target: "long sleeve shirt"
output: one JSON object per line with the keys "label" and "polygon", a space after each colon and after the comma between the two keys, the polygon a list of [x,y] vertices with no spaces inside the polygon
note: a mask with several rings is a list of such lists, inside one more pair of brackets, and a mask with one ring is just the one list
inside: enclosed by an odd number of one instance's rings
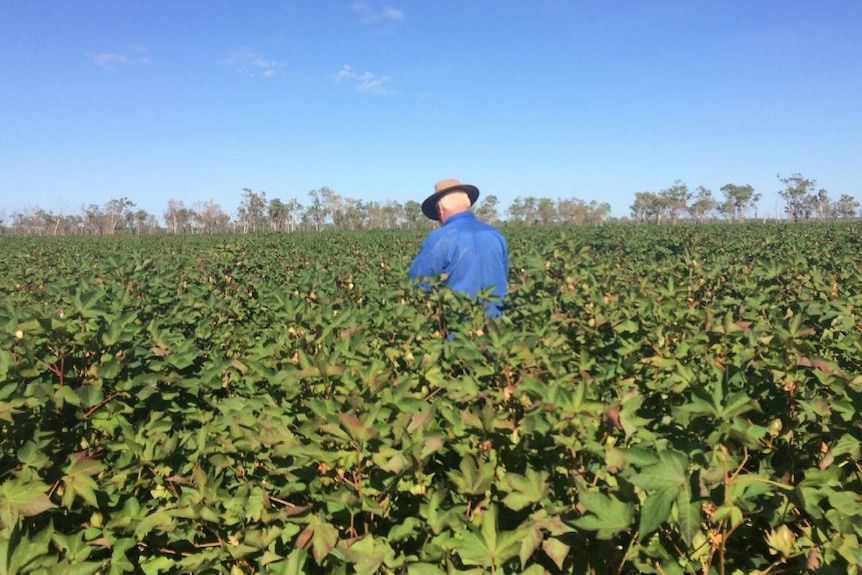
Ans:
{"label": "long sleeve shirt", "polygon": [[[508,259],[508,248],[504,237],[496,228],[476,218],[472,211],[465,211],[451,216],[438,228],[428,234],[412,262],[408,272],[409,278],[414,280],[446,273],[445,284],[455,291],[464,293],[474,298],[478,292],[493,287],[492,295],[501,300],[507,293]],[[501,308],[499,301],[488,305],[487,315],[494,318],[500,314]]]}

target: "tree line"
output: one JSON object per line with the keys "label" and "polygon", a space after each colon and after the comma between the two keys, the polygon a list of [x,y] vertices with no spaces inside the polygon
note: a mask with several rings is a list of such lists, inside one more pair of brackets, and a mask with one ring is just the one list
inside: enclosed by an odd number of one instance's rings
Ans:
{"label": "tree line", "polygon": [[[105,205],[89,204],[75,214],[56,213],[40,208],[32,208],[14,213],[8,218],[0,214],[0,232],[21,235],[95,235],[165,233],[209,234],[230,232],[249,233],[276,231],[322,230],[326,228],[357,229],[429,228],[435,225],[422,215],[420,202],[412,200],[402,203],[395,201],[380,202],[359,200],[341,195],[327,187],[308,191],[308,201],[304,205],[296,199],[268,198],[265,191],[256,192],[249,188],[242,189],[239,207],[233,217],[212,200],[186,205],[182,200],[170,199],[160,218],[125,197],[109,200]],[[752,215],[757,218],[758,203],[762,196],[747,184],[728,184],[720,188],[723,198],[718,198],[708,189],[700,185],[692,192],[685,182],[677,180],[673,185],[658,192],[646,191],[636,193],[629,218],[612,219],[610,204],[603,202],[529,196],[519,196],[503,211],[496,195],[485,195],[473,208],[478,217],[489,222],[531,225],[594,225],[612,221],[632,221],[638,223],[676,224],[685,221],[699,223],[714,221],[742,222]],[[817,188],[816,181],[795,173],[787,177],[777,176],[783,187],[778,193],[785,203],[785,216],[793,221],[816,220],[831,221],[856,217],[861,204],[852,196],[845,194],[833,202],[825,189]]]}
{"label": "tree line", "polygon": [[[24,235],[97,235],[161,233],[192,234],[206,234],[231,232],[250,233],[269,231],[320,231],[326,228],[349,229],[409,229],[433,227],[434,223],[423,216],[420,202],[412,200],[403,203],[395,201],[380,202],[359,200],[341,195],[326,186],[308,192],[308,202],[304,205],[295,199],[268,198],[266,192],[243,188],[238,209],[233,216],[225,212],[220,205],[211,200],[187,205],[181,200],[170,199],[161,216],[161,223],[156,215],[148,212],[126,197],[110,200],[103,207],[92,203],[75,214],[56,213],[40,208],[34,208],[15,213],[9,220],[0,219],[0,228],[5,233]],[[600,224],[608,219],[610,212],[610,204],[570,199],[555,199],[519,196],[505,211],[506,221],[530,225],[567,224]],[[482,198],[473,208],[479,218],[494,223],[502,222],[499,198],[491,194]]]}
{"label": "tree line", "polygon": [[[735,222],[743,221],[751,214],[758,219],[758,203],[762,197],[751,185],[730,183],[720,187],[723,198],[716,198],[710,190],[700,185],[692,192],[684,182],[677,180],[673,185],[657,193],[649,191],[636,193],[631,209],[631,219],[641,223],[677,223],[682,219],[688,219],[697,223],[718,219]],[[861,204],[851,195],[843,194],[834,202],[824,188],[817,188],[816,180],[808,179],[798,172],[786,177],[776,176],[783,186],[777,193],[785,201],[784,212],[787,218],[796,222],[815,219],[821,221],[856,218]]]}

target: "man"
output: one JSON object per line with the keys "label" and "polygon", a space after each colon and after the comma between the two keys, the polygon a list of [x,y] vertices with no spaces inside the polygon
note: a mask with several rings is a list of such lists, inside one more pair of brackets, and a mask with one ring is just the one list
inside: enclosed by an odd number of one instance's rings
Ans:
{"label": "man", "polygon": [[502,310],[501,300],[506,295],[508,270],[508,251],[506,242],[502,234],[490,224],[478,220],[470,209],[479,196],[479,190],[475,186],[462,184],[457,179],[448,179],[436,183],[434,193],[422,203],[423,214],[427,217],[441,222],[440,227],[429,233],[409,267],[409,278],[414,280],[445,273],[445,284],[455,291],[475,297],[478,292],[491,288],[495,301],[484,301],[487,308],[486,315],[492,318],[499,316]]}

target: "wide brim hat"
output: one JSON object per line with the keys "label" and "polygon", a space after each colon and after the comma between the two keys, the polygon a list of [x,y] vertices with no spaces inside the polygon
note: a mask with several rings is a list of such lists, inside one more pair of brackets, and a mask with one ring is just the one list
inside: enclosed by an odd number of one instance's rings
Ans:
{"label": "wide brim hat", "polygon": [[456,191],[464,191],[469,197],[471,206],[475,203],[479,196],[479,192],[478,188],[472,185],[462,184],[456,179],[446,179],[434,184],[435,192],[424,201],[422,205],[422,211],[425,216],[432,220],[440,221],[440,217],[436,207],[438,202],[443,196]]}

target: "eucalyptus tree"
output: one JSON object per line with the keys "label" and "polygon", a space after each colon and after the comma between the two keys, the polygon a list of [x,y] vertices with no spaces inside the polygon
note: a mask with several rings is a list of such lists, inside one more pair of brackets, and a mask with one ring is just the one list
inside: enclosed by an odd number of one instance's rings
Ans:
{"label": "eucalyptus tree", "polygon": [[632,217],[636,222],[645,223],[651,222],[656,223],[661,223],[662,213],[662,200],[656,193],[649,191],[636,192],[634,201],[630,208]]}
{"label": "eucalyptus tree", "polygon": [[599,202],[592,200],[587,207],[586,216],[587,214],[587,223],[596,224],[603,223],[609,216],[611,212],[611,205],[607,202]]}
{"label": "eucalyptus tree", "polygon": [[126,215],[126,225],[132,232],[138,235],[148,232],[154,231],[158,226],[155,216],[152,215],[143,208],[139,208],[133,212],[129,211]]}
{"label": "eucalyptus tree", "polygon": [[332,206],[332,219],[333,223],[337,228],[351,230],[361,229],[365,227],[367,219],[367,209],[364,203],[360,200],[356,200],[352,198],[340,198],[339,201]]}
{"label": "eucalyptus tree", "polygon": [[688,201],[691,195],[687,185],[680,180],[676,180],[673,185],[660,191],[658,195],[659,201],[659,209],[666,213],[672,224],[678,223],[679,216],[688,211]]}
{"label": "eucalyptus tree", "polygon": [[559,223],[570,224],[576,224],[583,223],[587,218],[587,212],[588,208],[582,200],[570,198],[558,199],[556,203],[557,216]]}
{"label": "eucalyptus tree", "polygon": [[688,208],[689,215],[696,223],[702,223],[706,220],[710,213],[716,209],[717,205],[715,198],[713,196],[712,191],[701,185],[697,187],[693,195],[691,203]]}
{"label": "eucalyptus tree", "polygon": [[278,198],[271,199],[267,207],[267,214],[270,226],[274,230],[283,230],[294,231],[296,226],[298,213],[301,211],[302,207],[298,200],[292,198],[286,202]]}
{"label": "eucalyptus tree", "polygon": [[59,227],[62,221],[62,217],[54,214],[41,208],[36,208],[31,215],[36,232],[39,235],[57,235]]}
{"label": "eucalyptus tree", "polygon": [[26,235],[40,235],[39,231],[41,227],[38,209],[29,208],[22,211],[17,212],[12,215],[12,227],[17,234]]}
{"label": "eucalyptus tree", "polygon": [[267,204],[265,191],[257,193],[249,188],[243,188],[242,193],[242,199],[238,211],[238,221],[243,233],[259,231],[265,228],[267,217],[266,208]]}
{"label": "eucalyptus tree", "polygon": [[190,212],[194,228],[201,233],[216,233],[226,231],[230,222],[230,216],[223,211],[220,205],[211,200],[204,202],[196,202],[193,206]]}
{"label": "eucalyptus tree", "polygon": [[853,196],[846,194],[842,194],[840,198],[833,204],[833,213],[837,219],[849,219],[857,217],[858,211],[860,207],[860,202],[856,200]]}
{"label": "eucalyptus tree", "polygon": [[484,197],[474,208],[474,212],[478,218],[491,223],[496,223],[499,219],[498,207],[499,200],[495,195],[491,194]]}
{"label": "eucalyptus tree", "polygon": [[546,225],[556,223],[557,219],[557,210],[553,201],[548,198],[543,197],[537,199],[535,214],[536,214],[535,219],[539,224]]}
{"label": "eucalyptus tree", "polygon": [[507,211],[509,217],[509,221],[516,223],[535,224],[539,219],[538,213],[539,203],[539,199],[533,196],[522,197],[518,196],[509,207]]}
{"label": "eucalyptus tree", "polygon": [[186,231],[189,227],[192,219],[190,210],[185,207],[184,203],[180,200],[170,199],[163,215],[165,224],[171,232],[177,234]]}
{"label": "eucalyptus tree", "polygon": [[729,183],[721,187],[721,191],[724,193],[727,206],[727,211],[730,218],[735,221],[743,221],[747,210],[752,208],[756,209],[757,204],[761,198],[761,194],[755,193],[753,188],[750,184],[740,185]]}
{"label": "eucalyptus tree", "polygon": [[279,230],[284,228],[288,219],[288,213],[287,206],[280,198],[274,198],[269,201],[267,208],[267,214],[270,227],[274,230]]}
{"label": "eucalyptus tree", "polygon": [[84,226],[83,229],[88,234],[100,234],[104,233],[105,223],[105,216],[100,205],[93,203],[81,208]]}
{"label": "eucalyptus tree", "polygon": [[401,216],[403,212],[400,204],[393,200],[387,200],[382,207],[382,212],[384,219],[384,227],[388,229],[393,229],[398,227]]}
{"label": "eucalyptus tree", "polygon": [[834,220],[833,205],[829,198],[827,190],[822,188],[818,191],[814,201],[816,208],[816,212],[820,220]]}
{"label": "eucalyptus tree", "polygon": [[779,180],[785,187],[778,191],[779,196],[785,200],[785,212],[790,219],[797,221],[810,218],[814,210],[816,202],[816,196],[812,193],[816,186],[816,181],[811,179],[805,178],[801,173],[797,172],[787,177],[777,176]]}
{"label": "eucalyptus tree", "polygon": [[312,189],[307,193],[311,201],[302,216],[302,221],[308,226],[312,228],[316,231],[321,231],[326,223],[330,206],[326,203],[331,197],[329,188],[322,188],[320,189]]}
{"label": "eucalyptus tree", "polygon": [[127,226],[130,221],[129,215],[132,213],[132,208],[137,207],[134,202],[125,197],[112,199],[107,202],[104,209],[105,230],[108,234],[112,234],[116,231],[121,230]]}
{"label": "eucalyptus tree", "polygon": [[83,218],[80,214],[65,215],[61,214],[57,216],[57,235],[65,236],[66,235],[83,235],[85,231],[85,227],[83,223]]}
{"label": "eucalyptus tree", "polygon": [[[422,213],[421,209],[421,205],[418,201],[410,200],[403,204],[403,219],[406,227],[411,229],[422,226],[426,219]],[[486,198],[493,198],[496,200],[493,196],[489,196]]]}
{"label": "eucalyptus tree", "polygon": [[382,205],[376,201],[370,201],[364,204],[364,208],[366,216],[366,222],[365,224],[367,228],[376,229],[381,229],[385,227],[385,216]]}
{"label": "eucalyptus tree", "polygon": [[506,210],[508,217],[508,221],[514,223],[524,223],[526,220],[526,210],[523,198],[518,195],[513,201]]}

